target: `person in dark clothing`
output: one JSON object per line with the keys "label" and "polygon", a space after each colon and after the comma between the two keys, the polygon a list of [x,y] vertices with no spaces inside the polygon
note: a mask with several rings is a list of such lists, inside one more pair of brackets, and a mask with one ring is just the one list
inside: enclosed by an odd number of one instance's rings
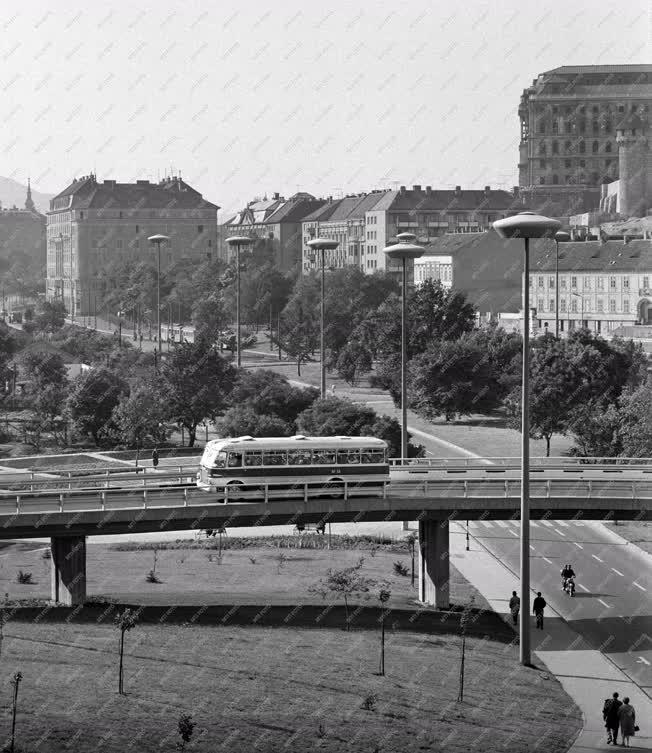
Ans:
{"label": "person in dark clothing", "polygon": [[536,626],[541,629],[543,629],[543,614],[546,603],[541,594],[541,592],[537,592],[537,596],[533,602],[533,612],[536,617]]}
{"label": "person in dark clothing", "polygon": [[606,699],[603,708],[603,717],[607,731],[607,743],[617,744],[617,739],[619,727],[619,709],[622,704],[618,697],[618,692],[614,692],[612,698]]}
{"label": "person in dark clothing", "polygon": [[154,448],[152,452],[152,464],[154,467],[158,466],[159,462],[159,456],[158,452],[156,448]]}

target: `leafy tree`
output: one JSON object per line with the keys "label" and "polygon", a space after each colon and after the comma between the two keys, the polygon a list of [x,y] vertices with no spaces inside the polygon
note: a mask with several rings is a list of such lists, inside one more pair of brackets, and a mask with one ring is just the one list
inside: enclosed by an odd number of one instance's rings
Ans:
{"label": "leafy tree", "polygon": [[319,397],[319,391],[315,388],[302,388],[292,386],[284,376],[270,370],[260,369],[254,371],[242,370],[238,376],[230,401],[232,407],[245,406],[255,413],[262,415],[276,416],[288,425],[293,425],[298,415],[312,404]]}
{"label": "leafy tree", "polygon": [[135,446],[139,451],[147,441],[159,444],[167,440],[167,430],[165,426],[167,407],[162,393],[158,391],[154,385],[147,384],[139,387],[123,398],[113,411],[112,416],[112,423],[119,435],[121,442],[131,447]]}
{"label": "leafy tree", "polygon": [[255,412],[249,405],[240,405],[228,409],[223,416],[215,422],[216,431],[223,437],[234,437],[247,435],[257,437],[268,437],[291,436],[293,432],[293,427],[278,416]]}
{"label": "leafy tree", "polygon": [[192,318],[195,329],[195,341],[204,340],[209,344],[216,343],[221,333],[226,327],[229,320],[229,316],[225,308],[223,298],[219,292],[213,291],[208,295],[196,300],[192,310]]}
{"label": "leafy tree", "polygon": [[106,368],[96,368],[83,373],[73,381],[72,388],[67,401],[67,409],[74,422],[80,431],[91,435],[98,445],[101,430],[107,425],[114,409],[124,395],[128,394],[129,388],[124,379],[118,374]]}
{"label": "leafy tree", "polygon": [[480,345],[463,338],[456,341],[439,341],[426,351],[411,361],[409,372],[409,401],[417,412],[431,420],[443,414],[448,422],[458,415],[468,415],[474,412],[488,413],[499,405],[499,399],[492,385],[494,373],[486,351]]}
{"label": "leafy tree", "polygon": [[0,379],[4,388],[4,383],[9,377],[9,373],[8,365],[17,348],[17,341],[10,329],[4,322],[0,322]]}
{"label": "leafy tree", "polygon": [[206,419],[213,420],[228,407],[228,399],[233,387],[237,374],[236,370],[213,349],[204,342],[185,343],[178,346],[163,363],[160,373],[162,394],[166,396],[168,416],[186,428],[189,438],[189,446],[194,446],[197,426]]}
{"label": "leafy tree", "polygon": [[273,342],[281,347],[289,356],[297,361],[297,374],[301,377],[301,365],[309,360],[311,355],[319,345],[320,336],[319,313],[319,293],[313,278],[303,278],[298,282],[294,293],[283,310],[281,318],[280,332],[276,332],[272,338]]}
{"label": "leafy tree", "polygon": [[344,600],[346,620],[346,629],[349,630],[349,621],[348,600],[356,594],[367,593],[376,585],[375,581],[361,574],[364,558],[360,558],[356,565],[339,570],[329,569],[325,578],[321,579],[317,584],[309,589],[311,592],[320,594],[324,599],[329,593],[341,596]]}
{"label": "leafy tree", "polygon": [[573,435],[575,445],[571,449],[569,454],[581,457],[615,457],[623,454],[623,445],[621,433],[621,413],[615,404],[605,405],[592,401],[575,408],[567,430]]}
{"label": "leafy tree", "polygon": [[[104,363],[108,354],[117,349],[115,340],[112,336],[71,325],[66,325],[54,334],[50,341],[56,344],[59,349],[87,364]],[[122,346],[122,351],[129,351],[132,347],[130,343],[125,340]]]}
{"label": "leafy tree", "polygon": [[179,717],[178,724],[178,733],[181,738],[181,742],[177,743],[178,748],[181,752],[185,751],[186,746],[191,740],[196,723],[192,721],[192,714],[183,714]]}
{"label": "leafy tree", "polygon": [[634,458],[645,457],[652,457],[652,384],[645,384],[622,396],[621,400],[620,417],[620,426],[619,431],[622,443],[622,456]]}
{"label": "leafy tree", "polygon": [[35,319],[36,331],[53,333],[62,328],[65,324],[66,310],[63,302],[57,300],[55,301],[44,301],[41,303],[40,310]]}
{"label": "leafy tree", "polygon": [[[358,405],[349,400],[333,397],[329,397],[324,400],[317,400],[297,417],[297,430],[302,433],[315,436],[374,436],[387,442],[389,457],[399,457],[401,450],[401,427],[396,419],[377,414],[372,408]],[[411,457],[423,456],[422,446],[408,444],[408,452]]]}
{"label": "leafy tree", "polygon": [[360,375],[371,371],[373,365],[372,354],[366,345],[358,341],[350,341],[340,350],[336,365],[337,373],[348,383],[353,386],[356,384]]}
{"label": "leafy tree", "polygon": [[68,388],[67,379],[65,383],[57,384],[46,384],[40,388],[34,399],[32,407],[35,417],[34,433],[40,437],[42,432],[51,432],[58,443],[62,438],[59,432],[60,426],[56,420],[64,413]]}
{"label": "leafy tree", "polygon": [[31,383],[33,391],[37,393],[49,385],[61,387],[67,385],[67,368],[60,354],[43,351],[27,351],[21,355],[20,362],[25,375]]}

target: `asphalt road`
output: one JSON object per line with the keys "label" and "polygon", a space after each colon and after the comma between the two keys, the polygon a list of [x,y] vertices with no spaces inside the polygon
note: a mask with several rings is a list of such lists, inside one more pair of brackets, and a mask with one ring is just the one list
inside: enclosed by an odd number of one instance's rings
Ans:
{"label": "asphalt road", "polygon": [[[652,560],[629,544],[622,544],[598,526],[583,522],[569,521],[531,521],[531,578],[533,589],[541,591],[545,599],[568,623],[571,628],[581,635],[595,648],[599,649],[634,681],[652,696]],[[516,521],[476,521],[469,524],[470,533],[488,550],[514,572],[518,573],[520,524]],[[570,597],[562,591],[560,572],[566,562],[570,562],[577,575],[575,597]]]}

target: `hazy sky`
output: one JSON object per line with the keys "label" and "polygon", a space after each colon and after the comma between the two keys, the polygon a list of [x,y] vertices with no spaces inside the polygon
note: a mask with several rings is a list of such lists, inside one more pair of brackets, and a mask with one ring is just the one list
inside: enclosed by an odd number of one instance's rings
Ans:
{"label": "hazy sky", "polygon": [[416,183],[444,188],[457,184],[468,187],[516,185],[519,129],[517,110],[520,94],[539,72],[566,64],[651,63],[648,0],[615,3],[602,0],[507,0],[451,2],[429,1],[355,3],[333,0],[326,2],[173,2],[169,0],[67,3],[32,0],[24,4],[3,0],[0,6],[0,61],[2,74],[0,174],[25,182],[29,173],[37,189],[57,193],[74,177],[95,171],[99,179],[132,180],[162,176],[171,166],[208,198],[227,209],[238,208],[255,195],[279,191],[287,196],[301,189],[322,196]]}

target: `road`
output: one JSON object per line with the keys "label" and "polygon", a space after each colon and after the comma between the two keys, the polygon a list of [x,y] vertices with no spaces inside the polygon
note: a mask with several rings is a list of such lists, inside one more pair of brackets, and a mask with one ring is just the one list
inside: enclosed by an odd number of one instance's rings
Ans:
{"label": "road", "polygon": [[[570,627],[598,649],[652,696],[652,596],[651,559],[633,545],[622,544],[601,526],[587,522],[569,521],[531,521],[531,576],[533,589],[540,590],[551,607],[567,620]],[[516,521],[476,521],[469,523],[470,534],[483,546],[514,573],[518,573],[520,524]],[[561,590],[560,571],[565,563],[571,563],[577,575],[575,597],[571,598]],[[457,525],[458,531],[465,527]]]}

